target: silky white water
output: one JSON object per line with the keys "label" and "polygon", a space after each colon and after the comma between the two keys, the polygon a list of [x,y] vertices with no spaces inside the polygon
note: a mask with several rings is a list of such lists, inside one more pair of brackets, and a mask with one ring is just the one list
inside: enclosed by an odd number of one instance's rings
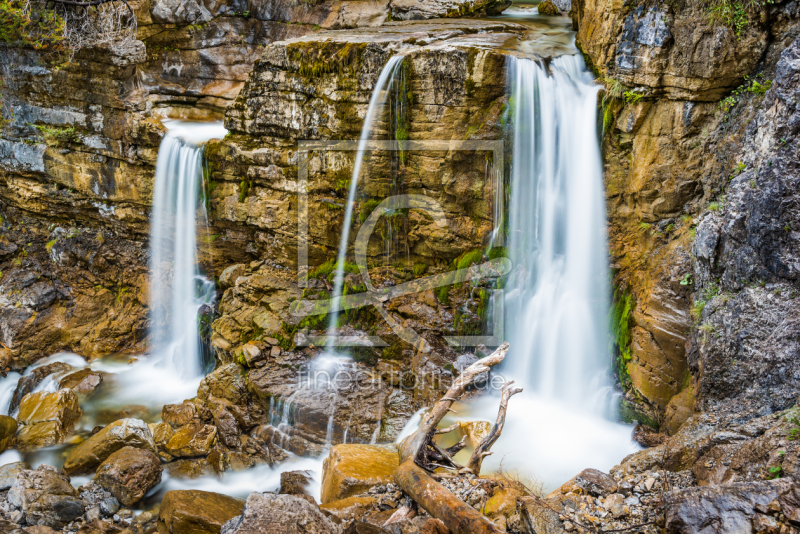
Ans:
{"label": "silky white water", "polygon": [[[514,267],[505,285],[505,336],[511,348],[499,373],[525,389],[510,400],[504,433],[484,465],[487,470],[502,468],[536,480],[551,490],[589,466],[606,471],[638,448],[631,440],[631,427],[615,422],[617,396],[613,394],[609,345],[609,283],[602,167],[597,128],[597,97],[598,89],[579,55],[557,57],[547,68],[541,62],[509,57],[510,124],[513,129],[513,151],[508,202],[506,252]],[[459,419],[495,421],[498,396],[486,395],[459,415]]]}
{"label": "silky white water", "polygon": [[389,83],[393,80],[403,61],[403,55],[394,55],[387,61],[380,74],[370,100],[361,132],[352,175],[349,187],[344,219],[335,268],[332,305],[334,310],[330,313],[327,335],[329,346],[338,324],[339,312],[337,308],[342,295],[345,263],[349,240],[349,230],[352,222],[353,208],[358,187],[359,177],[368,142],[370,138],[373,125],[382,107],[386,101]]}

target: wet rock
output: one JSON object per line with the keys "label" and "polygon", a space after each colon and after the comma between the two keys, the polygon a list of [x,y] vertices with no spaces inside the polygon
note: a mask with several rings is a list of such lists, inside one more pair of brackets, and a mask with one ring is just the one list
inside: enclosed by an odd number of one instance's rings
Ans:
{"label": "wet rock", "polygon": [[23,470],[17,476],[8,493],[9,503],[24,512],[28,523],[32,525],[41,525],[59,529],[84,514],[84,507],[80,499],[78,490],[72,487],[69,477],[62,471],[50,466],[42,465],[36,470]]}
{"label": "wet rock", "polygon": [[199,423],[191,423],[178,429],[166,445],[165,449],[172,457],[191,457],[208,455],[217,437],[217,431],[216,427]]}
{"label": "wet rock", "polygon": [[310,473],[306,471],[287,471],[280,474],[280,494],[299,495],[307,494],[307,488],[311,483]]}
{"label": "wet rock", "polygon": [[560,16],[561,14],[558,7],[554,4],[552,0],[544,0],[538,4],[538,11],[540,15],[551,16]]}
{"label": "wet rock", "polygon": [[160,460],[152,451],[126,446],[110,455],[98,468],[94,479],[96,483],[106,489],[122,504],[129,507],[137,502],[152,488],[161,481],[162,468]]}
{"label": "wet rock", "polygon": [[238,449],[241,445],[240,435],[241,431],[234,415],[224,407],[220,406],[213,413],[213,419],[221,442],[226,446],[232,449]]}
{"label": "wet rock", "polygon": [[17,428],[17,423],[14,418],[7,416],[0,416],[0,454],[8,448],[16,434]]}
{"label": "wet rock", "polygon": [[275,495],[254,492],[250,494],[245,504],[242,515],[232,519],[223,526],[222,533],[230,534],[338,534],[339,528],[316,507],[303,498],[292,495]]}
{"label": "wet rock", "polygon": [[103,378],[103,374],[86,368],[67,375],[59,381],[59,388],[66,388],[71,389],[77,393],[86,395],[93,392],[102,382]]}
{"label": "wet rock", "polygon": [[219,474],[219,470],[215,469],[207,458],[203,457],[199,458],[187,458],[175,460],[163,465],[170,477],[182,479],[194,479],[205,476],[213,476]]}
{"label": "wet rock", "polygon": [[71,365],[60,362],[56,362],[35,368],[31,372],[20,379],[14,392],[9,409],[9,414],[16,411],[22,398],[33,391],[44,379],[52,375],[62,375],[73,369]]}
{"label": "wet rock", "polygon": [[80,497],[82,502],[86,510],[86,519],[91,522],[99,519],[112,517],[120,509],[120,503],[110,492],[92,481],[91,481],[79,487]]}
{"label": "wet rock", "polygon": [[195,490],[177,490],[166,492],[161,504],[158,520],[158,530],[159,534],[217,534],[225,522],[241,514],[246,504],[242,501],[228,496],[215,493]]}
{"label": "wet rock", "polygon": [[381,432],[378,441],[384,443],[389,443],[394,442],[413,415],[415,411],[414,406],[413,395],[411,392],[398,388],[392,388],[389,394],[386,398],[383,414],[380,425]]}
{"label": "wet rock", "polygon": [[460,422],[459,427],[461,434],[467,438],[467,443],[469,446],[474,448],[478,446],[483,439],[488,436],[492,428],[492,424],[486,421],[472,421],[468,422]]}
{"label": "wet rock", "polygon": [[323,465],[323,475],[321,495],[321,503],[325,504],[359,494],[374,486],[393,482],[393,472],[399,464],[399,457],[397,451],[392,447],[371,445],[343,444],[332,448]]}
{"label": "wet rock", "polygon": [[170,424],[174,429],[193,422],[199,422],[199,419],[195,405],[190,402],[185,402],[181,404],[166,404],[162,409],[162,422]]}
{"label": "wet rock", "polygon": [[174,430],[170,424],[163,422],[162,423],[148,424],[148,428],[149,428],[158,452],[159,456],[165,460],[168,461],[172,460],[172,456],[167,453],[165,449],[167,444],[174,434]]}
{"label": "wet rock", "polygon": [[49,446],[61,443],[72,430],[75,423],[79,420],[83,413],[79,405],[77,395],[71,390],[65,388],[53,393],[48,393],[44,391],[28,394],[21,401],[17,419],[19,426],[17,433],[17,445],[19,449],[24,450]]}
{"label": "wet rock", "polygon": [[506,518],[513,516],[517,511],[517,500],[530,494],[522,484],[505,478],[494,478],[495,484],[485,502],[481,504],[481,509],[482,513],[494,521],[496,519],[501,517]]}
{"label": "wet rock", "polygon": [[27,462],[22,461],[6,464],[0,467],[0,491],[8,490],[16,479],[17,475],[24,470],[29,470],[32,468]]}
{"label": "wet rock", "polygon": [[766,508],[783,491],[791,487],[793,482],[786,480],[776,480],[733,484],[721,486],[685,489],[672,491],[665,494],[664,501],[666,513],[666,530],[668,534],[688,532],[752,532],[752,519],[758,507]]}
{"label": "wet rock", "polygon": [[115,452],[126,446],[157,452],[156,446],[147,424],[137,419],[122,419],[108,425],[72,450],[65,461],[64,470],[72,475],[90,474],[94,469]]}

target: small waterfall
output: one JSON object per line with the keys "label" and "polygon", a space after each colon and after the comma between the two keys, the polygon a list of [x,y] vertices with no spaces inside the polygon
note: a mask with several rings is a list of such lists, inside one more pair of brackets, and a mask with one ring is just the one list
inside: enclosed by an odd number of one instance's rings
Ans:
{"label": "small waterfall", "polygon": [[161,143],[157,162],[150,241],[151,254],[150,269],[150,299],[153,325],[149,338],[159,364],[184,380],[199,376],[204,371],[198,329],[198,310],[202,305],[212,303],[214,296],[214,284],[199,272],[197,250],[197,225],[207,228],[207,215],[205,209],[203,185],[203,143],[211,138],[224,136],[226,131],[220,123],[195,123],[170,121],[166,123],[169,129]]}
{"label": "small waterfall", "polygon": [[[365,151],[370,137],[372,127],[379,112],[386,100],[387,88],[389,83],[395,76],[402,63],[403,55],[395,55],[390,58],[381,72],[371,97],[360,136],[358,148],[349,189],[337,258],[333,288],[333,300],[332,304],[335,310],[342,295],[345,262],[347,253],[349,238],[349,230],[352,224],[353,208],[357,191],[358,181]],[[329,318],[328,333],[329,338],[334,335],[338,323],[339,311],[332,311]]]}
{"label": "small waterfall", "polygon": [[532,60],[511,58],[509,68],[513,106],[511,112],[514,131],[510,187],[507,253],[514,267],[506,287],[507,336],[514,349],[507,368],[514,377],[524,378],[530,389],[543,396],[590,409],[595,393],[609,384],[608,324],[609,292],[602,168],[596,124],[597,95],[599,88],[585,68],[581,56],[575,55],[555,58],[549,68]]}

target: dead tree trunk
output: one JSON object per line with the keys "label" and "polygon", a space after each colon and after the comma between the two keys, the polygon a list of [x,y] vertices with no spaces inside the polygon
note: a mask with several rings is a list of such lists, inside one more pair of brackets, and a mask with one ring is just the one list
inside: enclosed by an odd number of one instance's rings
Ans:
{"label": "dead tree trunk", "polygon": [[[501,530],[492,522],[472,507],[459,499],[443,486],[434,480],[426,469],[441,466],[462,471],[467,469],[479,476],[481,462],[502,431],[508,399],[522,389],[510,387],[511,382],[504,387],[498,419],[488,436],[481,441],[466,468],[459,465],[452,460],[452,456],[463,444],[459,444],[447,450],[442,449],[433,443],[432,439],[437,432],[437,426],[451,408],[452,403],[460,399],[473,380],[504,360],[509,344],[505,343],[493,353],[465,369],[457,378],[444,396],[438,400],[425,416],[416,432],[404,440],[400,447],[400,465],[394,472],[395,482],[432,516],[444,522],[452,534],[502,534]],[[437,433],[454,430],[454,426]]]}

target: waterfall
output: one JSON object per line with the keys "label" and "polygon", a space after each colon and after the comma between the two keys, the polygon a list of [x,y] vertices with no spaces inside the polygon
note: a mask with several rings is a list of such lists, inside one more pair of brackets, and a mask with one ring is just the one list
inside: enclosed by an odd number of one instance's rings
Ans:
{"label": "waterfall", "polygon": [[[526,479],[530,474],[549,491],[588,466],[607,471],[625,455],[638,449],[630,440],[631,427],[615,422],[610,411],[613,398],[608,328],[609,286],[602,166],[597,125],[597,97],[598,89],[579,55],[558,57],[548,64],[510,56],[508,65],[509,107],[508,116],[513,132],[512,156],[506,220],[500,230],[506,232],[506,253],[514,266],[505,284],[505,336],[511,348],[500,372],[525,390],[510,401],[503,435],[484,464],[487,471],[501,467]],[[495,421],[498,395],[483,395],[468,410],[460,409],[458,419]]]}
{"label": "waterfall", "polygon": [[330,342],[338,323],[339,313],[337,309],[339,301],[342,295],[345,262],[347,253],[349,238],[349,230],[352,223],[353,207],[357,191],[357,186],[364,155],[371,133],[372,126],[386,99],[388,85],[395,76],[402,63],[403,55],[395,55],[390,58],[382,70],[372,94],[361,132],[349,189],[335,269],[332,304],[334,309],[330,314],[327,334]]}
{"label": "waterfall", "polygon": [[201,275],[198,265],[197,244],[197,225],[207,226],[203,189],[203,143],[211,138],[224,136],[226,132],[221,123],[198,123],[167,121],[168,131],[161,143],[157,161],[150,236],[150,302],[153,325],[150,334],[150,342],[158,365],[184,380],[200,376],[203,370],[201,350],[198,332],[198,310],[202,305],[212,303],[214,296],[214,283]]}
{"label": "waterfall", "polygon": [[585,68],[581,56],[575,55],[555,58],[548,69],[533,60],[510,58],[509,70],[512,100],[513,150],[509,196],[507,253],[514,267],[506,286],[507,336],[514,350],[507,368],[512,376],[525,380],[529,388],[545,397],[592,409],[589,401],[611,381],[607,313],[609,306],[609,290],[602,166],[596,123],[598,86]]}

